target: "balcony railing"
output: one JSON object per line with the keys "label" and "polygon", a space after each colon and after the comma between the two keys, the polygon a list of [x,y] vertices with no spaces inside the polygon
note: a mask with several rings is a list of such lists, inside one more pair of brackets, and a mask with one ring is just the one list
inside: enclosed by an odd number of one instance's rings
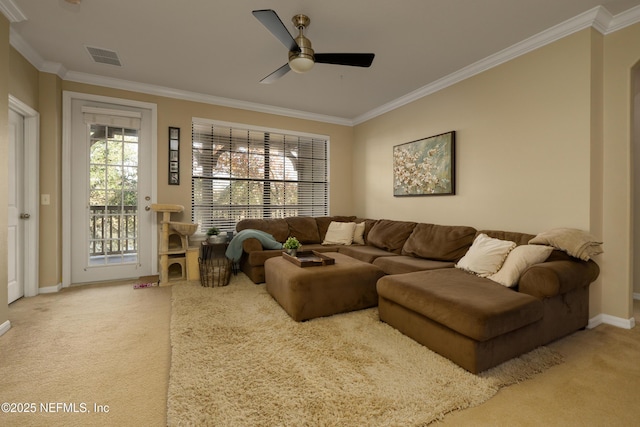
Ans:
{"label": "balcony railing", "polygon": [[137,220],[138,206],[90,206],[90,249],[89,253],[90,257],[108,257],[113,255],[136,254],[138,249],[137,240]]}

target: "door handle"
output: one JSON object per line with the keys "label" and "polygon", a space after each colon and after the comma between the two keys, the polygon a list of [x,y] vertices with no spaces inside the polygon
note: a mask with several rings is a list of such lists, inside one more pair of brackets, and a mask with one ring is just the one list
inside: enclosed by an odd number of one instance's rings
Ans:
{"label": "door handle", "polygon": [[20,219],[28,219],[30,218],[30,214],[26,213],[23,213],[19,215]]}
{"label": "door handle", "polygon": [[145,211],[150,211],[151,210],[150,206],[145,206]]}

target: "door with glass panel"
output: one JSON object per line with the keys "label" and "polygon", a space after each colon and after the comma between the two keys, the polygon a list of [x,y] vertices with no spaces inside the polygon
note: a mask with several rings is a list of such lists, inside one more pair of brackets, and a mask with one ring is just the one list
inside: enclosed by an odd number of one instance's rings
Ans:
{"label": "door with glass panel", "polygon": [[150,178],[148,170],[150,138],[145,133],[143,114],[139,111],[115,110],[84,105],[74,108],[72,147],[72,249],[71,283],[81,283],[130,278],[151,274],[150,243],[152,213],[143,208],[150,204]]}

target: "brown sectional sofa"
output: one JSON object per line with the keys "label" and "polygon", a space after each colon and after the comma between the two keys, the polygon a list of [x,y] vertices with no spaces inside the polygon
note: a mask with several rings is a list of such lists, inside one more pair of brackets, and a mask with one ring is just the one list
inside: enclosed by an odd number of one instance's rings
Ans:
{"label": "brown sectional sofa", "polygon": [[[251,228],[268,232],[282,243],[292,234],[303,243],[303,249],[340,253],[361,261],[369,262],[383,270],[385,275],[377,281],[378,305],[381,320],[473,373],[480,372],[585,327],[588,322],[589,284],[597,278],[599,269],[596,263],[571,257],[555,249],[545,262],[533,265],[523,272],[516,288],[508,288],[490,280],[453,267],[464,256],[479,233],[524,245],[535,236],[527,234],[501,231],[478,231],[468,226],[450,226],[402,221],[361,219],[343,216],[339,217],[298,217],[268,220],[242,220],[237,225],[237,231]],[[365,222],[365,245],[325,246],[321,244],[331,221],[346,221]],[[240,264],[243,271],[257,284],[265,281],[264,262],[269,258],[282,255],[280,250],[263,250],[258,240],[248,239],[243,244],[244,251]]]}

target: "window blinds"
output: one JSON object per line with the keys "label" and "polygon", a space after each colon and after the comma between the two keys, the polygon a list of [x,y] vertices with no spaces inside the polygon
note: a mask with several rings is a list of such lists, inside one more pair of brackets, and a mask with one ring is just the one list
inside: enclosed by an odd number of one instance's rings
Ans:
{"label": "window blinds", "polygon": [[291,216],[322,216],[328,214],[328,141],[324,138],[296,135],[263,130],[248,129],[194,121],[192,127],[192,221],[200,225],[201,233],[213,226],[225,231],[234,230],[236,222],[245,218],[281,218]]}

